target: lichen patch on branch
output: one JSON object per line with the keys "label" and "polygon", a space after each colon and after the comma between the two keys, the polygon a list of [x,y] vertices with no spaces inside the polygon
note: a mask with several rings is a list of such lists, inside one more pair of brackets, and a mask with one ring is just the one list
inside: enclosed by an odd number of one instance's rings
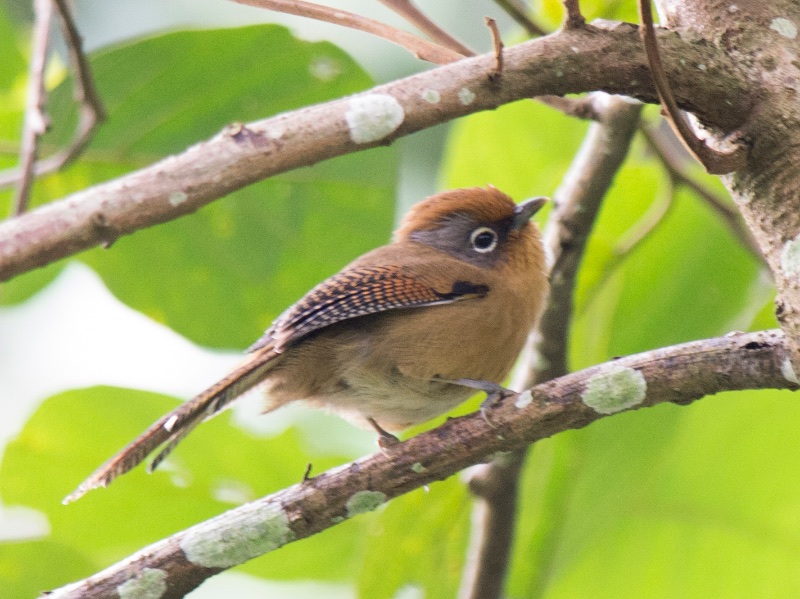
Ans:
{"label": "lichen patch on branch", "polygon": [[349,498],[346,504],[348,518],[377,509],[380,505],[386,501],[387,497],[383,492],[375,491],[363,490],[355,493]]}
{"label": "lichen patch on branch", "polygon": [[642,403],[646,396],[647,384],[644,376],[639,371],[629,367],[619,368],[613,367],[591,377],[586,383],[586,387],[581,396],[582,401],[597,412],[603,414],[612,414],[629,408]]}
{"label": "lichen patch on branch", "polygon": [[397,99],[387,94],[365,94],[351,99],[349,103],[349,110],[344,114],[352,141],[358,144],[368,143],[380,140],[394,132],[404,122],[405,112]]}
{"label": "lichen patch on branch", "polygon": [[167,582],[166,584],[167,573],[161,569],[145,568],[135,577],[117,586],[117,593],[121,599],[159,599],[163,596],[167,589]]}
{"label": "lichen patch on branch", "polygon": [[228,568],[278,548],[295,539],[295,533],[290,529],[288,516],[284,510],[276,507],[269,510],[253,508],[241,515],[235,529],[222,527],[213,519],[189,530],[180,545],[188,561],[197,565],[209,568]]}

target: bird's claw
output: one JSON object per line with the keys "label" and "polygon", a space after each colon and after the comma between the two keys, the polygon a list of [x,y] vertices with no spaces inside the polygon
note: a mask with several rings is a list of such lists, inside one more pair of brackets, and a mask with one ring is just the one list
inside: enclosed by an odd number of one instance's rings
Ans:
{"label": "bird's claw", "polygon": [[380,448],[385,451],[400,444],[401,442],[398,438],[381,427],[375,420],[376,419],[370,417],[366,419],[379,435],[377,441]]}
{"label": "bird's claw", "polygon": [[490,392],[487,391],[487,396],[480,406],[480,413],[483,418],[491,427],[495,428],[499,427],[489,418],[489,412],[501,404],[506,398],[518,395],[519,393],[500,387],[499,388]]}

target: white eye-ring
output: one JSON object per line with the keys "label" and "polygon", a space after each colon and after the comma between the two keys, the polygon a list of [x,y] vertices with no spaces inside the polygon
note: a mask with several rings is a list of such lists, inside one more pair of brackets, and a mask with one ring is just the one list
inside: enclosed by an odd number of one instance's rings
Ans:
{"label": "white eye-ring", "polygon": [[493,229],[483,226],[485,227],[479,227],[472,231],[470,237],[470,241],[474,250],[480,253],[487,253],[492,251],[496,248],[498,241],[498,235]]}

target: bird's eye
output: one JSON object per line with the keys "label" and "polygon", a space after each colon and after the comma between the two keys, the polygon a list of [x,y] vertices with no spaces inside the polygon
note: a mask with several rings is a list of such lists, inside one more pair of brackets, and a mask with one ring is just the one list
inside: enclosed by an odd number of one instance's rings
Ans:
{"label": "bird's eye", "polygon": [[492,229],[488,227],[479,227],[472,232],[470,236],[470,240],[474,250],[480,253],[488,253],[495,249],[498,241],[497,233]]}

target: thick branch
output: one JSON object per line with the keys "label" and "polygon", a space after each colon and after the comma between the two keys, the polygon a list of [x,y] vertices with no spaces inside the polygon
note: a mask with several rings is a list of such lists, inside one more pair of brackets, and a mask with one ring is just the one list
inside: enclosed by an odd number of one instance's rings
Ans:
{"label": "thick branch", "polygon": [[[567,362],[568,334],[573,312],[573,294],[580,262],[597,214],[615,175],[624,161],[637,128],[642,105],[603,94],[591,94],[586,101],[600,120],[591,125],[582,145],[554,197],[555,205],[545,230],[545,241],[554,260],[550,275],[551,289],[549,300],[536,334],[530,338],[537,345],[526,353],[530,356],[516,388],[523,389],[568,373]],[[490,599],[501,597],[506,574],[516,520],[516,501],[519,478],[528,448],[523,448],[502,459],[475,468],[471,473],[470,488],[478,498],[473,511],[473,530],[467,567],[459,597],[466,599]]]}
{"label": "thick branch", "polygon": [[666,402],[687,404],[703,396],[729,390],[765,388],[799,388],[785,376],[788,353],[780,331],[764,331],[693,342],[623,358],[538,385],[530,393],[509,399],[492,411],[491,425],[479,413],[449,420],[440,427],[407,440],[386,453],[379,452],[220,515],[156,543],[92,577],[50,593],[48,599],[119,599],[121,587],[131,596],[158,588],[161,599],[182,597],[206,579],[223,570],[326,529],[343,520],[375,508],[387,500],[449,476],[470,465],[489,459],[499,451],[513,451],[562,431],[584,427],[608,413]]}
{"label": "thick branch", "polygon": [[[243,126],[231,126],[211,139],[136,172],[74,194],[0,225],[0,281],[97,245],[105,245],[123,235],[185,215],[230,192],[267,177],[336,156],[391,143],[394,139],[474,112],[494,108],[512,101],[547,94],[559,95],[597,89],[636,96],[647,101],[656,99],[635,25],[602,23],[603,29],[589,26],[570,30],[505,49],[503,77],[492,78],[496,60],[492,54],[466,59],[346,98],[290,112]],[[722,128],[735,128],[746,115],[749,101],[735,64],[727,54],[705,44],[686,43],[675,35],[662,31],[660,42],[674,90],[683,106]],[[687,72],[681,62],[703,62],[711,67],[701,72]]]}

